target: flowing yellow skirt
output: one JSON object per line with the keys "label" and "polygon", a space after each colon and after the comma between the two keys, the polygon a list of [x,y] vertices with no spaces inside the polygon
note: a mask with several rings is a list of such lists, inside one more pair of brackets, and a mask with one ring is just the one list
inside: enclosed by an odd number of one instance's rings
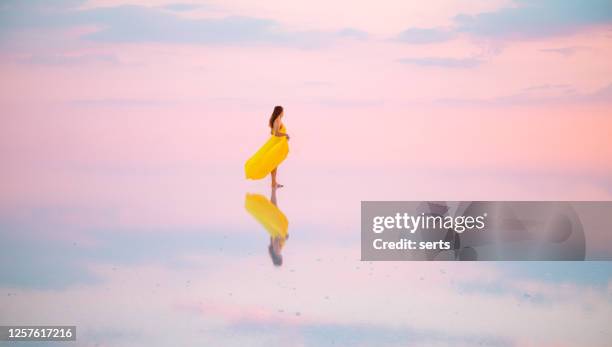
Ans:
{"label": "flowing yellow skirt", "polygon": [[[281,137],[272,135],[268,140],[245,164],[245,175],[247,179],[261,179],[265,177],[279,165],[284,161],[288,154],[289,150],[287,138],[283,136]],[[280,131],[285,130],[283,126]]]}

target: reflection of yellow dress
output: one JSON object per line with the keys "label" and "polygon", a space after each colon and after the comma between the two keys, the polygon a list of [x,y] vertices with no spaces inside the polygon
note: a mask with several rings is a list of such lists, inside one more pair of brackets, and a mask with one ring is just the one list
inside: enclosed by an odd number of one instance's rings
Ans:
{"label": "reflection of yellow dress", "polygon": [[265,228],[272,238],[280,238],[284,241],[286,239],[288,232],[288,221],[286,217],[280,209],[264,196],[259,194],[253,194],[247,193],[245,200],[245,207],[248,212]]}
{"label": "reflection of yellow dress", "polygon": [[[285,136],[280,137],[278,136],[272,135],[268,140],[245,164],[245,174],[247,179],[261,179],[265,177],[281,163],[286,157],[289,151],[288,142]],[[287,132],[283,124],[278,131],[285,133]]]}

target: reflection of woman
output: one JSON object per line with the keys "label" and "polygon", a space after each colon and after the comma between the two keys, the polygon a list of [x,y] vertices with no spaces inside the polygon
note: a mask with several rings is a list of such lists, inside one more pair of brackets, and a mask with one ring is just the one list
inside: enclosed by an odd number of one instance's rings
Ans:
{"label": "reflection of woman", "polygon": [[[270,244],[268,248],[269,253],[272,260],[273,264],[277,266],[281,266],[283,260],[281,252],[287,238],[289,237],[287,228],[284,233],[280,233],[275,235],[270,234]],[[277,207],[276,188],[272,187],[270,200],[273,205]]]}
{"label": "reflection of woman", "polygon": [[245,208],[266,230],[270,237],[270,243],[268,247],[268,251],[274,265],[281,266],[283,259],[281,253],[288,235],[288,220],[281,210],[277,207],[276,188],[272,188],[270,199],[268,199],[264,196],[259,194],[247,194],[245,201]]}

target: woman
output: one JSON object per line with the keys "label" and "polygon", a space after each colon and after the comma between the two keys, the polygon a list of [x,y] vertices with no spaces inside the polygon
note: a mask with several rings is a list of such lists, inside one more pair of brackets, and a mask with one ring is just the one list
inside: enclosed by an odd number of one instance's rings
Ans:
{"label": "woman", "polygon": [[283,123],[282,120],[284,114],[282,106],[276,106],[269,120],[268,124],[271,130],[271,136],[267,141],[245,164],[245,175],[247,179],[252,179],[256,180],[265,178],[270,173],[272,181],[272,188],[278,188],[283,186],[276,181],[277,172],[277,168],[284,160],[288,154],[289,150],[288,143],[289,136]]}
{"label": "woman", "polygon": [[[284,115],[284,111],[282,106],[275,106],[272,114],[269,120],[269,127],[270,125],[272,135],[279,137],[286,137],[287,140],[289,140],[289,136],[286,132],[282,119]],[[271,181],[272,188],[280,188],[284,185],[278,183],[276,179],[277,173],[277,166],[271,172]]]}

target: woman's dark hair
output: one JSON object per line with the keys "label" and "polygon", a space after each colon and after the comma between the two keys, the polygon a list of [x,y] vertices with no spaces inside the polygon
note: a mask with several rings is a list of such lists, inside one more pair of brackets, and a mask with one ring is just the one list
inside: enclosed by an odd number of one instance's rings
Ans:
{"label": "woman's dark hair", "polygon": [[269,123],[270,128],[273,128],[274,121],[283,113],[283,107],[281,106],[275,106],[272,114],[270,118]]}
{"label": "woman's dark hair", "polygon": [[277,266],[281,266],[283,261],[282,256],[282,255],[276,253],[273,248],[272,244],[271,242],[268,248],[269,254],[271,258],[274,265]]}

